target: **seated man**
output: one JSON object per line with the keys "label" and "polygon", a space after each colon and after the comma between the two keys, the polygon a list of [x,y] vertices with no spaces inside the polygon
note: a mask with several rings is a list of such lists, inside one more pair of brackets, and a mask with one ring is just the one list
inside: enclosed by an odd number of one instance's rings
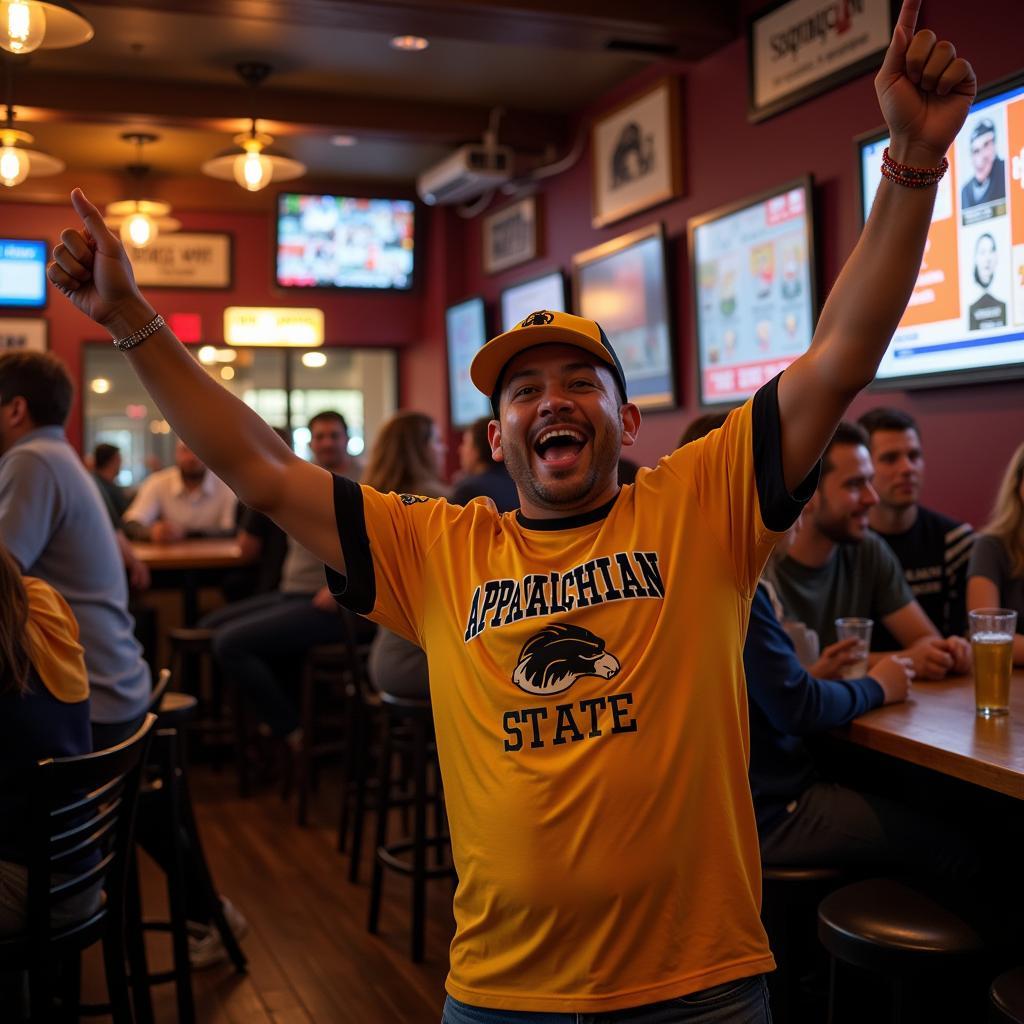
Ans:
{"label": "seated man", "polygon": [[786,556],[776,561],[770,574],[787,614],[816,632],[822,647],[836,642],[835,618],[842,616],[865,617],[885,626],[910,658],[918,678],[941,679],[951,672],[966,672],[971,648],[961,637],[942,638],[912,595],[898,560],[886,543],[868,527],[868,512],[879,500],[872,486],[873,472],[866,433],[858,425],[842,422],[825,451],[820,482],[808,504],[803,527]]}
{"label": "seated man", "polygon": [[203,464],[183,442],[177,441],[175,453],[176,466],[155,472],[143,481],[135,498],[124,515],[125,532],[132,540],[146,540],[158,543],[171,543],[189,537],[234,537],[237,501],[232,491]]}
{"label": "seated man", "polygon": [[[942,635],[964,635],[967,626],[965,600],[967,567],[974,540],[973,527],[918,504],[924,476],[924,460],[917,423],[907,413],[894,408],[878,407],[863,415],[858,421],[868,434],[870,452],[875,473],[873,484],[879,500],[868,512],[871,528],[882,536],[899,559],[914,597]],[[873,644],[877,650],[892,650],[900,647],[881,624],[876,624]]]}
{"label": "seated man", "polygon": [[122,457],[119,449],[113,444],[101,443],[94,446],[92,475],[111,511],[116,523],[120,521],[130,503],[124,490],[116,481],[122,466]]}

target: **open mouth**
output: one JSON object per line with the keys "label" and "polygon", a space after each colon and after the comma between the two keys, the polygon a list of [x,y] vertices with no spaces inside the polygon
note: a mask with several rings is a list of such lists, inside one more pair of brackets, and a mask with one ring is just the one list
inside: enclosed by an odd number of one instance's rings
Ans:
{"label": "open mouth", "polygon": [[545,464],[554,468],[564,468],[574,463],[586,444],[587,438],[581,431],[572,427],[559,426],[548,428],[541,432],[534,444],[534,451]]}

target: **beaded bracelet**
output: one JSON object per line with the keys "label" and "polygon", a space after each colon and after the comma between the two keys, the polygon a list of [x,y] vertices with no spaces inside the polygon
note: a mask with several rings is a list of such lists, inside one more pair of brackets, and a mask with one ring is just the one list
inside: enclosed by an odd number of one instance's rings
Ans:
{"label": "beaded bracelet", "polygon": [[926,188],[937,184],[945,174],[949,166],[948,160],[945,156],[936,168],[921,168],[903,164],[898,162],[891,157],[888,146],[883,150],[881,172],[884,177],[902,186],[912,188]]}
{"label": "beaded bracelet", "polygon": [[114,347],[120,351],[125,352],[136,346],[166,325],[166,322],[162,315],[158,314],[144,326],[126,337],[112,340]]}

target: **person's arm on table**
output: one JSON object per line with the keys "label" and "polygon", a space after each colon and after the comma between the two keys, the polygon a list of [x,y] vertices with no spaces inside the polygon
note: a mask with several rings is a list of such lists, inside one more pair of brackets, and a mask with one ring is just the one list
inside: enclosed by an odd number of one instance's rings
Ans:
{"label": "person's arm on table", "polygon": [[[909,188],[883,178],[863,233],[831,292],[820,317],[810,349],[783,373],[778,387],[785,483],[792,490],[798,487],[816,463],[852,399],[873,379],[880,361],[905,310],[918,275],[937,187]],[[964,121],[977,89],[972,65],[956,56],[954,47],[925,29],[914,34],[922,0],[904,0],[889,49],[874,84],[891,135],[890,154],[895,161],[918,168],[938,168]]]}
{"label": "person's arm on table", "polygon": [[[974,575],[969,578],[967,585],[967,607],[968,611],[984,608],[996,608],[1001,607],[1001,597],[999,589],[996,583],[984,576]],[[1013,639],[1013,665],[1018,666],[1024,666],[1024,635],[1021,631],[1022,625],[1018,616],[1017,631]]]}
{"label": "person's arm on table", "polygon": [[[918,679],[941,680],[951,673],[963,673],[969,670],[969,645],[960,637],[941,637],[931,620],[915,599],[905,606],[883,617],[882,624],[903,647],[900,655],[910,659]],[[875,654],[871,659],[873,663],[883,656]]]}
{"label": "person's arm on table", "polygon": [[[142,383],[154,399],[172,428],[212,471],[226,483],[244,503],[266,513],[309,550],[338,571],[345,571],[335,519],[331,474],[297,457],[256,413],[214,381],[165,325],[126,353]],[[51,282],[80,310],[109,332],[112,338],[124,338],[150,323],[157,314],[138,290],[124,248],[80,189],[73,190],[72,203],[84,229],[65,229],[46,271]]]}

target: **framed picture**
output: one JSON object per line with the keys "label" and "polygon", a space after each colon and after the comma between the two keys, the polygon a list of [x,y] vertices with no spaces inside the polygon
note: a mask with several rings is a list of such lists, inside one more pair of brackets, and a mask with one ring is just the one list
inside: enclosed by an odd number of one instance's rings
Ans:
{"label": "framed picture", "polygon": [[629,399],[643,409],[668,409],[676,406],[674,346],[669,296],[665,237],[660,223],[655,223],[573,256],[575,313],[600,323],[620,360],[626,379]]}
{"label": "framed picture", "polygon": [[545,274],[519,282],[504,289],[500,295],[501,330],[506,332],[537,310],[567,311],[564,279],[561,270],[555,270]]}
{"label": "framed picture", "polygon": [[859,0],[823,9],[820,0],[779,0],[747,21],[748,61],[748,119],[755,122],[768,118],[879,66],[891,39],[899,6],[898,0]]}
{"label": "framed picture", "polygon": [[46,351],[48,347],[48,322],[41,318],[5,318],[0,318],[0,352],[17,350]]}
{"label": "framed picture", "polygon": [[678,79],[667,78],[659,81],[651,88],[596,120],[591,131],[593,166],[592,226],[601,227],[679,195],[682,189],[681,121]]}
{"label": "framed picture", "polygon": [[478,350],[487,340],[486,310],[482,296],[473,296],[446,309],[445,317],[449,391],[449,418],[452,426],[456,428],[466,427],[480,417],[490,413],[490,400],[478,391],[470,378],[469,371],[472,360]]}
{"label": "framed picture", "polygon": [[528,196],[484,218],[482,222],[483,242],[483,266],[485,273],[493,274],[534,259],[539,255],[539,203],[536,196]]}
{"label": "framed picture", "polygon": [[217,232],[175,232],[161,235],[143,250],[128,245],[127,250],[138,285],[148,288],[168,288],[226,290],[232,286],[232,238],[230,234]]}

